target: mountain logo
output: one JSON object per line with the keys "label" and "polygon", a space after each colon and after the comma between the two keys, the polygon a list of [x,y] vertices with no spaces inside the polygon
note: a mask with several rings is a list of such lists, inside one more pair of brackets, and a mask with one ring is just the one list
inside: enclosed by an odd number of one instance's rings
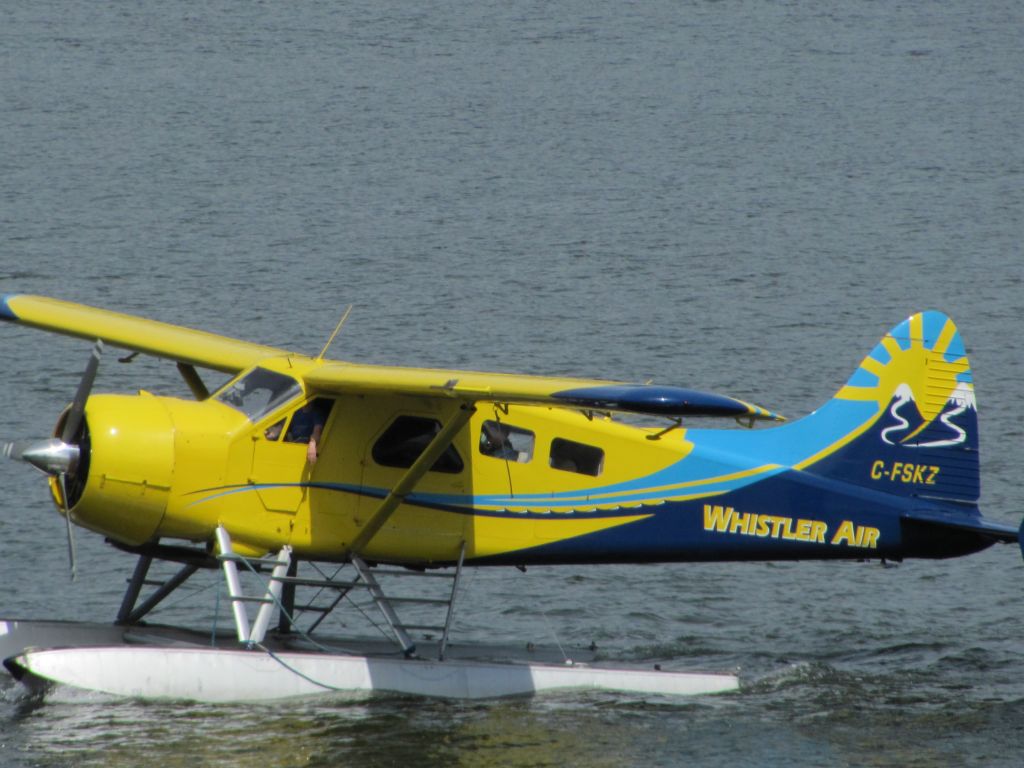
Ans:
{"label": "mountain logo", "polygon": [[973,388],[967,383],[960,383],[953,389],[942,409],[933,420],[927,421],[923,418],[917,404],[911,387],[905,383],[898,386],[887,411],[893,422],[881,430],[880,437],[885,444],[913,448],[937,448],[958,446],[966,443],[971,425],[966,422],[975,420],[977,407]]}

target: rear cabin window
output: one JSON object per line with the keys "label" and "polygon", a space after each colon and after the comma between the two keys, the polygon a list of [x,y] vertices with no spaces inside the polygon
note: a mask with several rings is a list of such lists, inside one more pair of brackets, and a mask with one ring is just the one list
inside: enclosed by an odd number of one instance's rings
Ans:
{"label": "rear cabin window", "polygon": [[[411,416],[399,416],[387,429],[374,445],[371,453],[375,462],[380,465],[390,467],[407,468],[411,466],[427,447],[441,428],[440,422],[431,418]],[[453,446],[449,445],[432,467],[432,471],[456,474],[462,471],[464,467],[463,461]]]}
{"label": "rear cabin window", "polygon": [[535,437],[533,432],[496,421],[490,420],[484,422],[481,428],[479,447],[480,453],[486,456],[522,463],[529,462],[532,458],[534,449]]}
{"label": "rear cabin window", "polygon": [[598,476],[603,468],[604,452],[599,448],[556,437],[552,441],[549,462],[551,468],[593,476]]}

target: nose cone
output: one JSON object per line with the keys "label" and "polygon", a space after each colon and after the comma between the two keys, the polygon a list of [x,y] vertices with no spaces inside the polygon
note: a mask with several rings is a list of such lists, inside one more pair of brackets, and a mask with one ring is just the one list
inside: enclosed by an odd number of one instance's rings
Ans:
{"label": "nose cone", "polygon": [[[137,545],[152,539],[163,517],[171,489],[174,467],[174,423],[162,399],[144,393],[136,396],[112,395],[95,395],[89,399],[86,412],[87,434],[83,441],[88,450],[88,457],[78,462],[80,474],[88,473],[76,479],[82,489],[71,511],[76,523],[123,543]],[[59,492],[55,480],[51,483],[55,493]]]}
{"label": "nose cone", "polygon": [[68,474],[74,471],[77,466],[80,454],[79,446],[65,443],[57,437],[30,443],[18,452],[17,458],[27,462],[48,474]]}

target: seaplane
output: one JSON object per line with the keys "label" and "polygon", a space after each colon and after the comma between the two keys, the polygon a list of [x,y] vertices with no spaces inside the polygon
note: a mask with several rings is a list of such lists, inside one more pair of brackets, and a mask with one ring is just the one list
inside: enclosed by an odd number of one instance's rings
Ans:
{"label": "seaplane", "polygon": [[[448,642],[461,574],[468,568],[746,561],[943,558],[972,554],[999,542],[1020,542],[1017,528],[981,516],[977,410],[971,369],[957,325],[937,310],[914,313],[886,334],[829,402],[804,417],[788,421],[772,410],[736,398],[672,385],[372,365],[327,358],[332,339],[314,356],[54,298],[11,293],[0,298],[0,321],[86,340],[94,345],[74,397],[58,416],[52,437],[5,442],[2,452],[45,473],[56,508],[65,519],[74,574],[73,526],[82,527],[138,559],[113,624],[0,619],[0,657],[9,673],[35,691],[60,685],[118,696],[193,701],[260,701],[308,695],[383,691],[421,696],[481,698],[575,689],[662,695],[707,694],[735,690],[741,682],[735,673],[610,666],[601,660],[483,659]],[[106,346],[174,362],[192,397],[91,393]],[[144,617],[198,572],[219,574],[231,611],[230,632],[149,624]],[[358,592],[378,611],[389,638],[383,647],[336,646],[317,635],[322,619]],[[433,624],[405,618],[413,597],[398,595],[404,576],[443,584]],[[155,560],[178,570],[163,583],[146,578]],[[226,382],[210,388],[211,374]]]}

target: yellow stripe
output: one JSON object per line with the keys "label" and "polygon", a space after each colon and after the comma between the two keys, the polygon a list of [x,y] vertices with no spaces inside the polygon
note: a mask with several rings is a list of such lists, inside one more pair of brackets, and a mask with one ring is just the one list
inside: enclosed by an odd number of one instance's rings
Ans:
{"label": "yellow stripe", "polygon": [[[720,490],[706,491],[695,494],[676,496],[669,495],[674,491],[711,484],[725,483],[758,475],[781,468],[780,464],[768,464],[747,470],[675,484],[638,489],[634,491],[625,491],[589,494],[546,500],[542,503],[509,505],[505,506],[489,505],[485,508],[491,511],[553,509],[582,503],[591,506],[595,509],[613,509],[620,506],[657,504],[669,500],[679,500],[699,498],[720,493]],[[627,498],[647,493],[656,497],[652,499]],[[602,499],[620,500],[602,504],[594,502]]]}
{"label": "yellow stripe", "polygon": [[879,376],[883,370],[887,367],[888,363],[884,363],[868,356],[861,364],[861,369],[865,370],[877,376]]}
{"label": "yellow stripe", "polygon": [[944,358],[950,344],[957,332],[955,324],[947,318],[947,320],[940,335],[933,348],[933,351],[943,356]]}
{"label": "yellow stripe", "polygon": [[902,348],[897,340],[889,334],[882,340],[882,344],[886,350],[890,355],[893,359],[903,352]]}
{"label": "yellow stripe", "polygon": [[912,346],[923,347],[924,334],[923,333],[923,313],[916,313],[910,317],[910,333]]}

